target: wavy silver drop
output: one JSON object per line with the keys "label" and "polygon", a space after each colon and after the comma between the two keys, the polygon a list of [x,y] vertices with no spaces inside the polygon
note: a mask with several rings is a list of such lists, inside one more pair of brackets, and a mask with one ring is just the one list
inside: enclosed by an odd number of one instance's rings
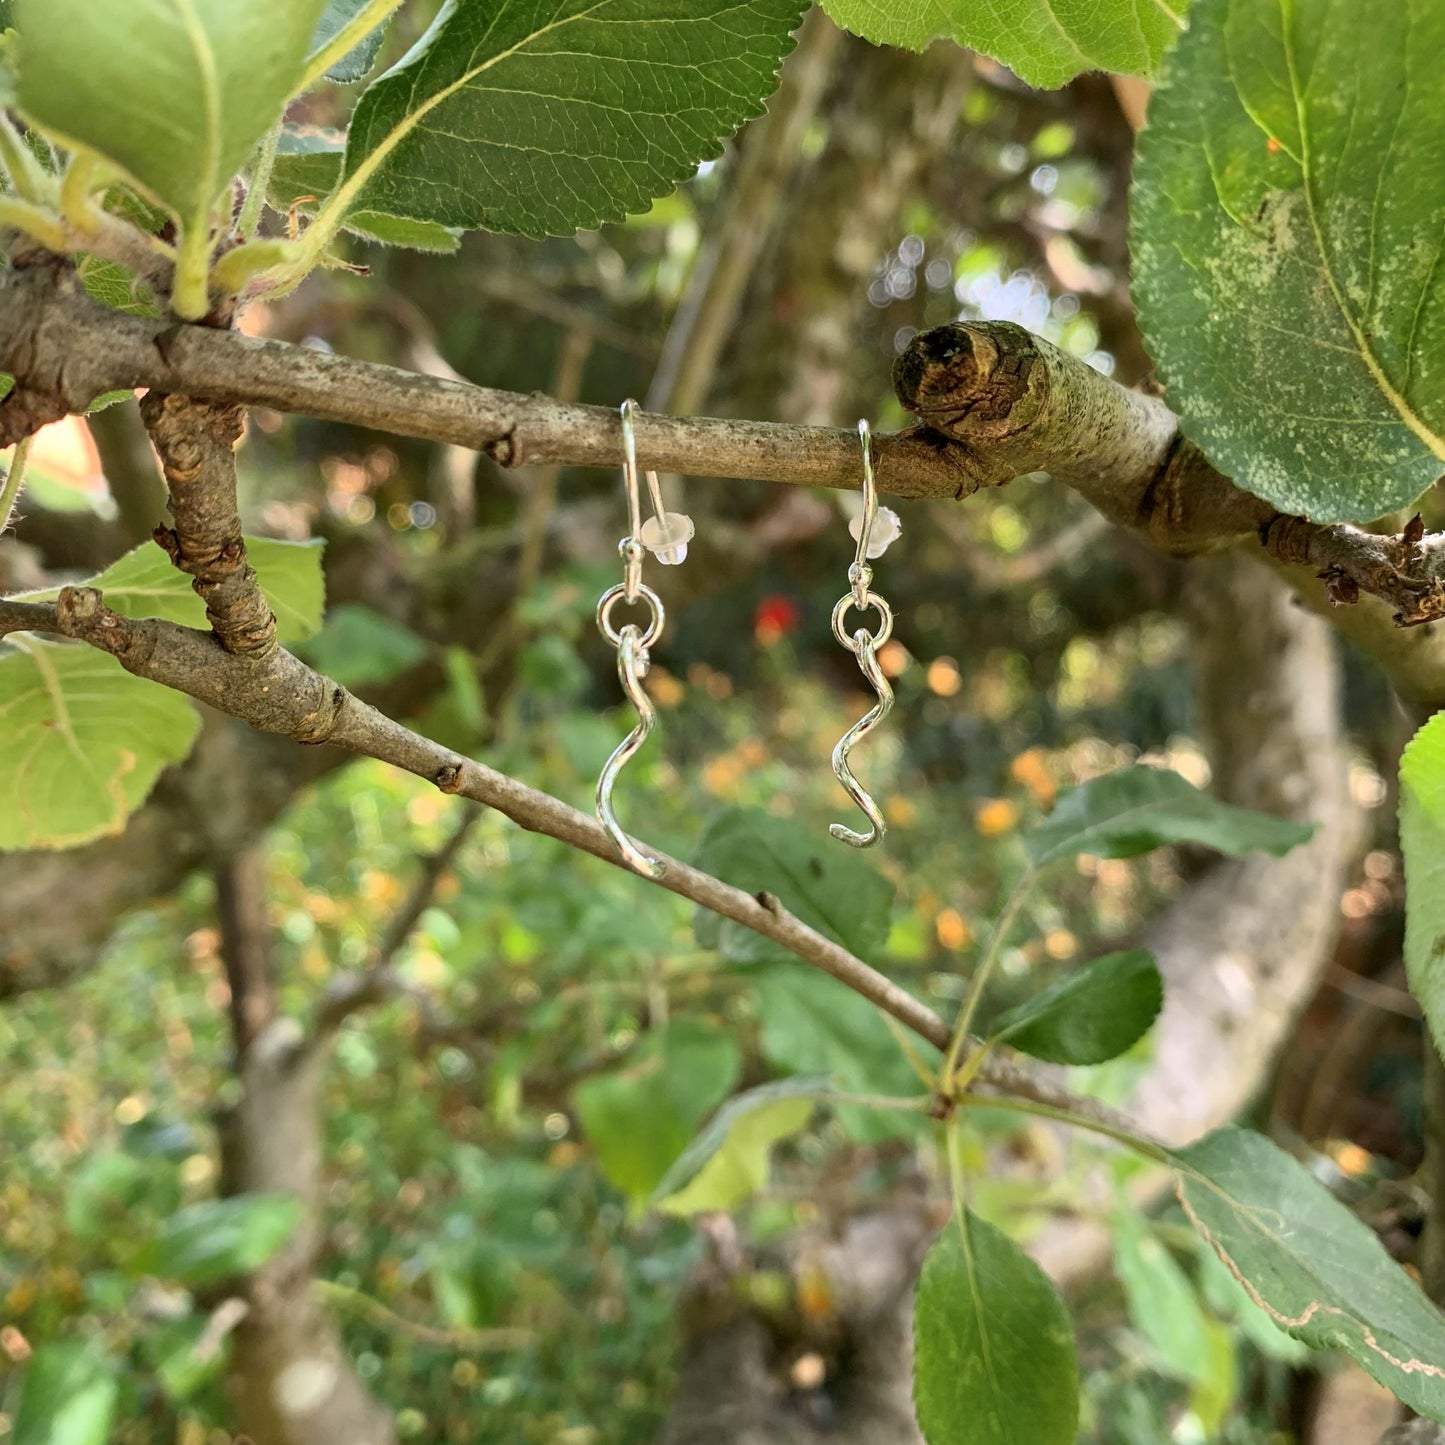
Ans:
{"label": "wavy silver drop", "polygon": [[641,635],[635,624],[627,624],[618,633],[618,675],[625,694],[637,710],[639,721],[609,757],[600,774],[596,791],[596,808],[598,817],[629,865],[640,874],[652,879],[659,879],[666,870],[662,861],[644,854],[623,831],[614,811],[612,797],[614,785],[623,767],[641,749],[651,732],[656,718],[656,709],[640,682],[648,667],[647,650],[639,645]]}
{"label": "wavy silver drop", "polygon": [[873,846],[886,834],[886,823],[876,802],[857,780],[848,764],[848,757],[855,746],[872,732],[890,713],[894,700],[893,692],[878,663],[874,647],[874,640],[866,630],[860,629],[853,636],[851,649],[855,652],[861,670],[880,700],[839,740],[832,753],[832,768],[840,783],[867,818],[871,826],[868,833],[859,833],[839,823],[830,824],[829,830],[832,837],[858,848]]}

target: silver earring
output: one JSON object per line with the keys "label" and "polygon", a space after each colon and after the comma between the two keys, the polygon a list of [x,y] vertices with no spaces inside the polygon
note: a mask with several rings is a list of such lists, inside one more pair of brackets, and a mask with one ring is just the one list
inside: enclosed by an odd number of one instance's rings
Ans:
{"label": "silver earring", "polygon": [[[842,737],[832,752],[832,768],[843,787],[867,818],[871,828],[862,834],[836,822],[828,828],[833,837],[858,848],[875,845],[886,833],[886,823],[876,802],[855,778],[847,762],[852,749],[888,716],[894,701],[893,692],[880,667],[876,654],[891,637],[894,621],[890,604],[872,589],[873,573],[869,561],[880,556],[902,531],[898,516],[890,508],[879,509],[871,455],[871,435],[866,419],[858,423],[863,465],[863,510],[849,527],[857,543],[854,561],[848,571],[850,590],[839,600],[832,613],[832,629],[840,644],[856,656],[861,670],[879,698],[877,703]],[[876,634],[860,627],[849,636],[842,625],[849,606],[861,612],[874,607],[881,620]]]}
{"label": "silver earring", "polygon": [[[604,764],[596,789],[596,814],[629,865],[642,875],[656,880],[664,874],[665,864],[641,851],[620,827],[612,804],[613,787],[624,765],[640,750],[653,728],[657,711],[640,683],[649,669],[650,649],[662,635],[666,616],[660,597],[640,580],[644,553],[650,550],[662,565],[677,565],[683,561],[695,528],[687,515],[665,512],[655,471],[646,473],[655,515],[642,522],[634,429],[637,403],[629,398],[620,408],[624,458],[623,472],[629,512],[629,532],[618,544],[624,567],[624,581],[605,590],[595,612],[600,631],[617,650],[618,676],[625,694],[638,713],[638,722]],[[645,629],[629,622],[617,630],[610,617],[617,602],[645,603],[652,616]]]}

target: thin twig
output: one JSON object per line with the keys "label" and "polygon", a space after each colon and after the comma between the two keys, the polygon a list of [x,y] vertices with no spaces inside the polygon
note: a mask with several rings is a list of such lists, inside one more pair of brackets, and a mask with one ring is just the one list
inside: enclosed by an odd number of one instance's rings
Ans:
{"label": "thin twig", "polygon": [[[603,827],[590,815],[479,762],[461,756],[378,712],[280,647],[263,659],[227,653],[212,635],[156,619],[126,619],[106,608],[96,588],[66,587],[55,604],[0,604],[0,635],[25,625],[80,640],[114,655],[128,671],[179,691],[265,731],[280,733],[307,744],[326,743],[385,762],[433,782],[441,791],[490,806],[528,831],[544,834],[631,873]],[[949,1046],[953,1031],[943,1018],[881,972],[789,913],[770,893],[752,895],[645,844],[667,866],[657,885],[774,941],[802,960],[853,990],[942,1051]],[[1017,1096],[1086,1112],[1093,1106],[990,1055],[979,1070],[977,1080]]]}
{"label": "thin twig", "polygon": [[392,965],[433,898],[438,887],[480,819],[480,810],[468,810],[457,819],[450,834],[440,848],[425,857],[408,893],[388,923],[366,966],[341,976],[328,987],[319,1004],[311,1035],[314,1043],[323,1044],[331,1038],[346,1018],[366,1007],[403,994],[417,1001],[429,1023],[433,1023],[430,998],[398,976]]}
{"label": "thin twig", "polygon": [[16,444],[9,467],[0,485],[0,536],[10,527],[23,481],[33,438],[27,437]]}

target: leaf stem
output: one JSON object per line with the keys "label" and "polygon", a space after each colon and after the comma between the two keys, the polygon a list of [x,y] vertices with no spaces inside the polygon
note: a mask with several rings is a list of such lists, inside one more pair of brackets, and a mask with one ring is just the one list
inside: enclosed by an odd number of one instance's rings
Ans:
{"label": "leaf stem", "polygon": [[36,203],[42,202],[53,185],[52,179],[26,143],[24,138],[5,113],[0,110],[0,164],[6,173],[17,196],[24,200]]}
{"label": "leaf stem", "polygon": [[33,437],[27,437],[16,444],[9,469],[0,485],[0,536],[9,528],[22,485]]}
{"label": "leaf stem", "polygon": [[90,204],[90,197],[98,179],[96,157],[87,151],[77,151],[72,154],[63,176],[60,189],[60,212],[64,221],[83,235],[91,235],[98,229],[98,221]]}
{"label": "leaf stem", "polygon": [[1116,1122],[1040,1101],[1000,1094],[980,1095],[966,1095],[957,1101],[961,1107],[1005,1109],[1046,1118],[1104,1136],[1131,1149],[1154,1162],[1178,1169],[1180,1165],[1163,1145],[1143,1134],[1131,1130]]}
{"label": "leaf stem", "polygon": [[328,71],[401,4],[403,0],[369,0],[371,1],[309,58],[300,80],[295,88],[297,94],[309,89],[325,76]]}
{"label": "leaf stem", "polygon": [[237,222],[237,229],[248,242],[256,231],[265,204],[282,128],[282,122],[278,120],[262,141],[250,179],[245,201]]}
{"label": "leaf stem", "polygon": [[209,275],[211,249],[209,227],[202,218],[198,217],[183,226],[177,250],[172,295],[172,310],[184,320],[198,321],[210,310]]}
{"label": "leaf stem", "polygon": [[961,1150],[961,1132],[958,1118],[955,1113],[944,1125],[946,1150],[950,1177],[952,1214],[967,1248],[967,1230],[965,1213],[968,1188],[967,1172],[963,1162]]}
{"label": "leaf stem", "polygon": [[0,196],[0,226],[7,226],[24,233],[52,252],[63,254],[68,248],[66,244],[66,230],[59,216],[45,206],[21,199]]}
{"label": "leaf stem", "polygon": [[988,983],[1001,955],[1002,944],[1037,876],[1037,870],[1030,865],[1018,879],[992,929],[987,946],[971,981],[970,988],[955,1025],[941,1078],[941,1086],[945,1093],[952,1094],[952,1082],[958,1066],[960,1054]]}

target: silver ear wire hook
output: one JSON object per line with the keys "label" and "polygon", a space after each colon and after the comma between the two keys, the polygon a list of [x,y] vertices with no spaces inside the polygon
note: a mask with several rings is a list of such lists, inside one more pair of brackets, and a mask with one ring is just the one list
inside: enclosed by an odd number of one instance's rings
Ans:
{"label": "silver ear wire hook", "polygon": [[[883,509],[884,525],[880,526],[876,487],[871,458],[871,437],[867,420],[860,420],[858,427],[863,459],[863,507],[855,534],[857,542],[854,561],[848,572],[850,591],[840,598],[832,613],[832,629],[837,640],[857,657],[862,673],[878,695],[878,703],[842,736],[832,753],[832,768],[843,787],[867,818],[871,829],[862,834],[836,822],[828,828],[833,837],[858,848],[875,845],[886,833],[886,823],[877,804],[855,778],[847,762],[852,749],[888,716],[894,701],[893,692],[878,663],[877,652],[891,637],[894,620],[888,601],[872,590],[873,573],[868,558],[879,556],[899,533],[899,521],[891,509]],[[875,635],[860,627],[849,636],[842,623],[850,605],[861,612],[874,607],[880,616],[879,630]]]}
{"label": "silver ear wire hook", "polygon": [[[650,665],[649,650],[664,632],[665,612],[660,597],[640,580],[645,549],[669,565],[682,561],[694,527],[686,515],[664,512],[654,472],[647,475],[656,516],[642,523],[634,428],[637,403],[630,399],[622,403],[623,473],[628,506],[629,532],[618,544],[624,567],[623,581],[607,589],[599,600],[595,615],[601,632],[617,650],[618,675],[625,695],[638,712],[638,722],[604,764],[596,789],[596,814],[629,865],[642,875],[656,880],[664,874],[665,864],[641,851],[622,830],[612,805],[613,788],[623,767],[641,748],[652,731],[657,711],[640,683]],[[617,630],[610,617],[618,602],[645,603],[652,617],[644,630],[629,622]]]}

